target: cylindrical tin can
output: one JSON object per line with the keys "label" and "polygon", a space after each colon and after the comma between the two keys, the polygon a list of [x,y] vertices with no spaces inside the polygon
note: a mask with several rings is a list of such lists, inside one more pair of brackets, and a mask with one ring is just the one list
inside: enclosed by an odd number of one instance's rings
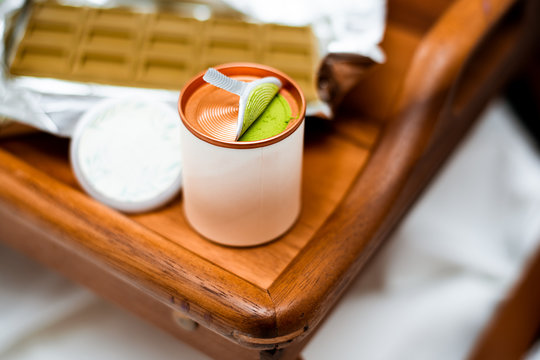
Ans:
{"label": "cylindrical tin can", "polygon": [[287,101],[291,109],[291,118],[285,130],[278,135],[262,140],[247,142],[234,141],[238,111],[238,98],[205,82],[200,74],[185,85],[180,94],[178,108],[182,123],[183,193],[184,214],[191,226],[204,237],[213,241],[230,246],[253,246],[273,240],[287,231],[299,216],[301,205],[301,182],[305,105],[305,99],[299,87],[286,75],[268,66],[246,63],[234,63],[215,67],[222,73],[237,80],[249,81],[268,76],[277,77],[283,84],[280,93]]}

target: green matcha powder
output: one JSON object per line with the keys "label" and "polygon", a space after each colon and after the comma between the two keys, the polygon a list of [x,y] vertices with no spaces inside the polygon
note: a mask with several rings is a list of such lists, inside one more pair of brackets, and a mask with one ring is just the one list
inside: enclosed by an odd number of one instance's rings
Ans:
{"label": "green matcha powder", "polygon": [[239,141],[256,141],[268,138],[276,135],[285,130],[291,118],[292,112],[287,100],[283,96],[278,94],[272,100],[263,112],[244,133],[239,139]]}

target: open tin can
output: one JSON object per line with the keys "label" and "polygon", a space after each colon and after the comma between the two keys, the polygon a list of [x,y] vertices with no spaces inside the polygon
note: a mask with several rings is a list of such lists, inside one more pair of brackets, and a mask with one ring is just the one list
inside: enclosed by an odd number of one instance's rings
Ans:
{"label": "open tin can", "polygon": [[283,83],[279,94],[285,98],[291,109],[291,118],[284,131],[272,137],[261,140],[248,142],[234,141],[238,111],[238,97],[206,83],[201,73],[186,84],[180,93],[178,108],[182,122],[183,192],[184,213],[187,220],[194,229],[207,239],[230,246],[254,246],[273,240],[286,232],[297,220],[301,207],[301,183],[304,125],[306,103],[300,88],[290,77],[271,67],[248,63],[234,63],[214,67],[225,75],[241,81],[250,81],[269,76],[277,77]]}

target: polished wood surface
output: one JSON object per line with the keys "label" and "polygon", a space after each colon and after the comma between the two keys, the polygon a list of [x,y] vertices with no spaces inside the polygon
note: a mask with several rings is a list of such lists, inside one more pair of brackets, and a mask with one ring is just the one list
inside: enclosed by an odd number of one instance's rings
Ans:
{"label": "polished wood surface", "polygon": [[[534,3],[509,0],[466,0],[425,2],[393,0],[389,2],[388,26],[383,45],[389,61],[361,73],[349,93],[339,100],[337,119],[331,122],[307,118],[303,189],[303,209],[299,221],[286,235],[267,245],[242,249],[224,247],[204,240],[188,227],[183,217],[180,196],[164,208],[149,213],[127,216],[98,203],[83,193],[75,181],[69,165],[67,141],[42,134],[0,140],[0,240],[56,269],[195,345],[212,356],[228,358],[222,349],[230,347],[237,358],[294,359],[303,345],[376,249],[388,236],[471,125],[483,107],[519,63],[523,49],[529,40],[528,27],[532,20],[524,9]],[[198,332],[224,340],[211,347],[171,323],[171,314],[176,312],[199,323]]]}
{"label": "polished wood surface", "polygon": [[472,360],[524,359],[536,341],[539,341],[540,329],[540,286],[540,248],[530,257],[522,273],[509,293],[502,302],[476,344],[468,359]]}
{"label": "polished wood surface", "polygon": [[[357,172],[365,162],[378,132],[377,127],[366,123],[356,125],[356,131],[361,132],[365,138],[359,140],[337,133],[333,136],[318,136],[316,140],[306,137],[303,178],[303,208],[298,223],[283,238],[268,245],[244,249],[226,247],[207,241],[192,230],[183,216],[181,197],[177,199],[167,206],[157,211],[136,215],[128,215],[132,220],[165,237],[173,243],[202,256],[213,263],[229,271],[262,288],[269,286],[332,212],[347,190]],[[51,175],[75,190],[81,191],[69,167],[68,150],[68,142],[50,137],[37,135],[27,141],[7,140],[3,142],[3,147],[19,158],[25,159],[35,169]]]}

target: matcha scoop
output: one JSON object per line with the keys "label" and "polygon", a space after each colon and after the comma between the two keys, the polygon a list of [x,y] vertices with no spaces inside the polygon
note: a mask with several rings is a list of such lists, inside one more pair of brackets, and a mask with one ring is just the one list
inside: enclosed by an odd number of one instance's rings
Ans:
{"label": "matcha scoop", "polygon": [[233,79],[210,67],[203,76],[203,80],[217,87],[239,96],[239,109],[236,135],[235,140],[237,141],[256,119],[261,115],[271,102],[282,86],[280,80],[275,77],[265,77],[248,83]]}

